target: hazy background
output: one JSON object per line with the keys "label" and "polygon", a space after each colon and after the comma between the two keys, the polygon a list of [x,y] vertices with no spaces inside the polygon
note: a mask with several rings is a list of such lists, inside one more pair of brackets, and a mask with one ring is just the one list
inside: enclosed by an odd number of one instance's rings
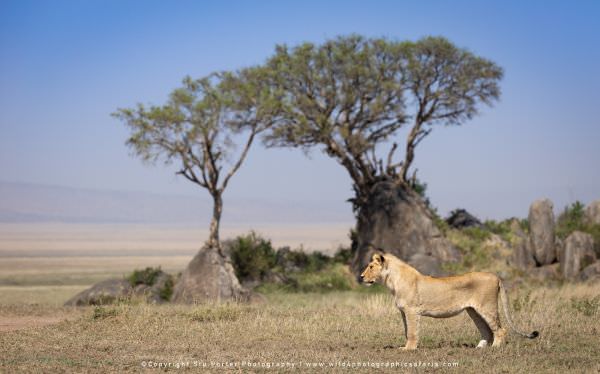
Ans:
{"label": "hazy background", "polygon": [[[297,1],[2,1],[0,8],[0,222],[207,222],[210,212],[207,192],[174,175],[175,167],[150,167],[131,157],[124,143],[128,131],[109,113],[138,102],[161,104],[186,74],[196,78],[218,70],[239,68],[263,62],[279,43],[319,42],[341,34],[358,33],[366,36],[413,40],[428,35],[443,35],[458,45],[497,62],[505,71],[501,101],[461,127],[438,128],[418,147],[415,165],[433,203],[443,215],[460,206],[483,218],[525,217],[530,202],[539,197],[551,197],[557,210],[578,199],[585,203],[600,198],[600,129],[598,115],[600,76],[600,1],[507,1],[497,2],[465,1]],[[225,193],[224,225],[253,222],[312,223],[342,223],[348,228],[353,222],[350,205],[344,201],[352,195],[350,180],[341,166],[315,150],[308,158],[299,150],[267,150],[256,145]]]}

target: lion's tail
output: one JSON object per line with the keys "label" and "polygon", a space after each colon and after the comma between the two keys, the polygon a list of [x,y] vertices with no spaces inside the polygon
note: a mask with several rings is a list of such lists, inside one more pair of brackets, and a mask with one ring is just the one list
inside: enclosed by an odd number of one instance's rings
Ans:
{"label": "lion's tail", "polygon": [[499,283],[500,290],[500,294],[505,315],[507,321],[510,328],[516,333],[526,338],[533,339],[539,336],[539,331],[534,331],[528,334],[517,329],[514,324],[512,320],[510,315],[509,308],[508,297],[507,292],[501,280]]}

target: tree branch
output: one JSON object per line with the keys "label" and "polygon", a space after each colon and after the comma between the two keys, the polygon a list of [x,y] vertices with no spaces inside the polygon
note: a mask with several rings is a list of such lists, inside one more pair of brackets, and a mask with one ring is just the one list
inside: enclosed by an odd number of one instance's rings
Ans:
{"label": "tree branch", "polygon": [[256,134],[256,128],[253,128],[250,135],[240,156],[240,157],[236,163],[232,168],[224,179],[220,188],[221,192],[225,189],[230,179],[238,170],[245,159],[250,148],[253,142],[254,138]]}

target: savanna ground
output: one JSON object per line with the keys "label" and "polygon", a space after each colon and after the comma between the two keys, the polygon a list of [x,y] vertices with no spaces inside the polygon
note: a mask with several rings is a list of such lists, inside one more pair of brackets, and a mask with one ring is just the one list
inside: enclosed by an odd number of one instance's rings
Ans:
{"label": "savanna ground", "polygon": [[412,352],[399,351],[405,340],[400,315],[393,306],[390,295],[382,289],[358,287],[352,290],[311,293],[288,293],[272,290],[265,295],[264,301],[252,304],[172,305],[150,305],[137,301],[102,307],[66,308],[61,306],[64,301],[96,280],[120,274],[160,261],[165,270],[180,271],[192,255],[164,263],[168,256],[142,257],[115,256],[99,257],[96,265],[88,258],[63,258],[52,263],[51,257],[1,258],[0,266],[0,372],[114,372],[147,370],[149,366],[170,364],[167,370],[187,369],[193,371],[213,370],[264,371],[298,370],[368,372],[379,366],[388,371],[417,371],[489,372],[600,372],[600,284],[574,284],[530,285],[524,282],[509,291],[511,311],[517,324],[525,330],[539,329],[541,338],[528,341],[512,334],[505,346],[495,349],[474,349],[480,335],[466,314],[449,319],[422,318],[420,350]]}

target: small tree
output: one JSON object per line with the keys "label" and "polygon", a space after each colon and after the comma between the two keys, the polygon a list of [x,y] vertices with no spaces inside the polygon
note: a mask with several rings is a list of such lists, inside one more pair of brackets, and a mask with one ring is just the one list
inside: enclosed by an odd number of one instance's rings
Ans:
{"label": "small tree", "polygon": [[[125,122],[132,132],[126,143],[133,149],[134,153],[145,161],[153,163],[161,159],[168,164],[178,163],[178,174],[209,192],[213,200],[213,210],[209,236],[207,243],[209,247],[220,249],[219,230],[223,207],[223,194],[232,176],[237,172],[244,161],[257,134],[266,128],[271,121],[268,117],[272,110],[271,104],[276,103],[267,97],[268,92],[260,89],[260,69],[246,69],[236,74],[230,73],[216,74],[200,79],[194,80],[188,77],[183,80],[183,87],[173,90],[166,105],[147,107],[141,104],[132,109],[120,109],[113,115]],[[236,141],[240,141],[241,146],[236,148]],[[253,110],[245,110],[251,106]]]}
{"label": "small tree", "polygon": [[155,162],[160,159],[168,164],[177,163],[178,174],[209,192],[213,200],[213,210],[209,237],[206,244],[190,262],[174,288],[173,301],[191,303],[201,300],[246,300],[252,295],[241,286],[229,258],[222,253],[219,238],[219,229],[223,206],[223,194],[230,180],[244,161],[257,134],[267,128],[272,121],[269,117],[275,112],[279,101],[271,98],[271,91],[263,89],[262,70],[255,68],[233,73],[214,74],[208,77],[195,80],[185,78],[182,87],[173,91],[166,105],[145,107],[141,104],[132,109],[120,109],[113,115],[125,122],[132,132],[127,142],[135,154],[146,161]]}
{"label": "small tree", "polygon": [[[415,172],[409,177],[417,146],[438,125],[461,125],[478,113],[481,104],[491,105],[500,95],[499,82],[503,74],[502,69],[492,62],[454,45],[445,38],[429,37],[413,42],[398,42],[385,39],[369,39],[354,35],[327,41],[321,45],[305,43],[291,49],[286,46],[278,46],[266,65],[270,74],[271,87],[282,96],[282,114],[265,138],[268,145],[299,147],[306,149],[318,147],[341,164],[352,179],[355,195],[352,201],[358,220],[359,256],[365,256],[367,244],[375,244],[387,248],[424,248],[431,244],[418,239],[419,243],[412,243],[410,238],[423,238],[439,236],[429,219],[427,225],[414,214],[409,220],[405,206],[420,206],[419,210],[428,214],[428,210],[413,191],[417,180]],[[403,157],[396,159],[397,143],[391,141],[401,128],[409,128]],[[391,213],[393,205],[400,207],[395,216]],[[398,232],[403,227],[412,226],[403,233]],[[378,222],[380,226],[376,229],[371,228]]]}

